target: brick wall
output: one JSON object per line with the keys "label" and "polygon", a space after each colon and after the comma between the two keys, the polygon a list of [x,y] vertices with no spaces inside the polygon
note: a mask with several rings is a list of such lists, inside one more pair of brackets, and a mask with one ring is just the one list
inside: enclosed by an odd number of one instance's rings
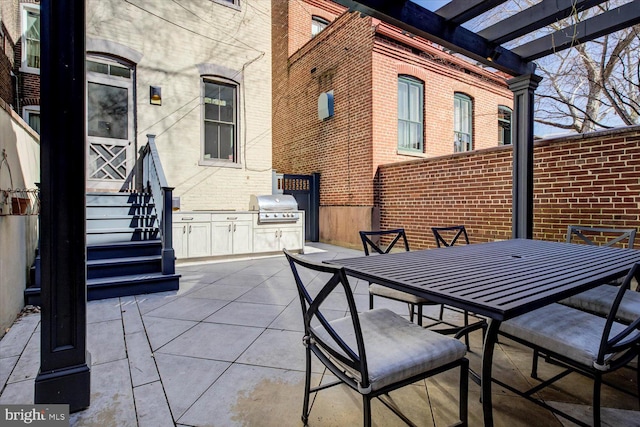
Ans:
{"label": "brick wall", "polygon": [[[511,238],[511,200],[512,148],[508,146],[487,149],[472,153],[463,153],[435,158],[380,166],[376,181],[376,204],[379,208],[381,228],[405,227],[412,246],[416,249],[436,246],[429,227],[462,224],[466,225],[472,243]],[[540,141],[534,145],[534,239],[565,241],[567,226],[571,224],[621,228],[640,228],[640,127],[636,127]]]}
{"label": "brick wall", "polygon": [[15,54],[15,44],[20,32],[18,16],[19,5],[17,0],[4,0],[0,2],[0,15],[1,19],[0,26],[0,99],[11,106],[15,103],[14,94],[15,89],[11,74],[14,68]]}
{"label": "brick wall", "polygon": [[[305,173],[321,172],[321,205],[354,205],[371,204],[373,197],[371,151],[371,133],[371,51],[373,36],[369,19],[362,19],[356,14],[347,14],[340,17],[290,58],[288,69],[274,70],[274,74],[286,75],[286,82],[281,85],[282,92],[274,93],[274,125],[273,158],[274,170],[285,173]],[[318,120],[317,105],[319,95],[332,89],[334,93],[334,116],[323,121]]]}
{"label": "brick wall", "polygon": [[[22,110],[24,106],[29,106],[40,105],[40,75],[20,71],[22,52],[22,30],[20,27],[22,19],[18,11],[18,23],[20,30],[19,39],[16,39],[15,50],[15,67],[14,72],[19,76],[18,81],[18,97],[19,109],[18,113],[22,116]],[[19,0],[20,4],[40,4],[40,0]]]}

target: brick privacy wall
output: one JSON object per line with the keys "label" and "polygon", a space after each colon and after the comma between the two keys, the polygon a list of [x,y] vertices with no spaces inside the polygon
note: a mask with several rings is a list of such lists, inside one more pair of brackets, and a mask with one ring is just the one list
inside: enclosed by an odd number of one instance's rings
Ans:
{"label": "brick privacy wall", "polygon": [[[381,228],[405,227],[412,249],[436,247],[430,227],[463,224],[467,227],[471,243],[476,243],[511,238],[511,200],[512,148],[505,146],[468,153],[380,166],[376,181],[376,204],[380,207]],[[534,150],[534,239],[565,242],[567,226],[571,224],[619,228],[640,228],[640,126],[628,128],[536,142]]]}

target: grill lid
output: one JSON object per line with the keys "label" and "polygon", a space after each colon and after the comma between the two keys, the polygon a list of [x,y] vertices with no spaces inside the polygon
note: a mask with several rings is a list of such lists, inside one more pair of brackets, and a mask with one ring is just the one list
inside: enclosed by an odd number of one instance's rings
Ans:
{"label": "grill lid", "polygon": [[298,210],[298,206],[294,196],[282,194],[276,195],[250,195],[250,203],[249,210],[254,211],[287,211]]}

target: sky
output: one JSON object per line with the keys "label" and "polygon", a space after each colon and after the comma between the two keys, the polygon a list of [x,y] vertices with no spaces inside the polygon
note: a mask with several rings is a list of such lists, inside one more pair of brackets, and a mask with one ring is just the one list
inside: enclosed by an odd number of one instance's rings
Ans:
{"label": "sky", "polygon": [[451,0],[411,0],[415,3],[420,5],[425,8],[429,10],[434,11],[438,9]]}

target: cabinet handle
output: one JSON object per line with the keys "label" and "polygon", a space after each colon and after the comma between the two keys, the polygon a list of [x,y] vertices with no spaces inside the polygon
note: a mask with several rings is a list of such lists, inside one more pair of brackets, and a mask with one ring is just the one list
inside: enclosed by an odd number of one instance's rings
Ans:
{"label": "cabinet handle", "polygon": [[186,226],[187,225],[183,226],[183,234],[187,233],[186,232]]}
{"label": "cabinet handle", "polygon": [[228,232],[231,232],[231,224],[229,224],[228,227]]}
{"label": "cabinet handle", "polygon": [[236,230],[236,224],[234,224],[233,227],[233,232],[237,231]]}
{"label": "cabinet handle", "polygon": [[182,217],[182,220],[193,220],[193,217]]}
{"label": "cabinet handle", "polygon": [[238,217],[227,217],[227,220],[237,220]]}

